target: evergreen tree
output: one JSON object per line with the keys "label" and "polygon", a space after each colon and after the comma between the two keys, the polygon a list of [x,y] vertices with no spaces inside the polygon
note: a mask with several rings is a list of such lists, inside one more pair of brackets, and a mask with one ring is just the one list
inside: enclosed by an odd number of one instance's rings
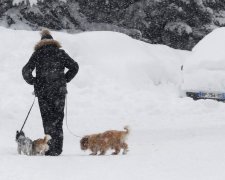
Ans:
{"label": "evergreen tree", "polygon": [[0,0],[0,18],[8,9],[12,8],[13,4],[13,0]]}
{"label": "evergreen tree", "polygon": [[225,0],[67,0],[66,2],[59,0],[37,0],[37,4],[31,6],[29,0],[21,0],[19,4],[13,5],[13,0],[0,0],[0,21],[10,27],[11,25],[19,22],[29,26],[34,29],[38,29],[41,27],[46,27],[52,29],[59,30],[63,29],[83,31],[87,30],[96,24],[100,23],[103,31],[105,26],[109,30],[116,30],[128,34],[135,38],[145,40],[152,43],[156,43],[165,44],[175,48],[190,49],[201,39],[208,33],[212,31],[215,27],[225,26]]}

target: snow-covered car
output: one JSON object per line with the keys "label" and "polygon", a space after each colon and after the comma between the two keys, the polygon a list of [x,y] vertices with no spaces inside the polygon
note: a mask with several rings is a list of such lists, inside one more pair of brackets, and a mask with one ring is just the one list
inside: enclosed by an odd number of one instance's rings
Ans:
{"label": "snow-covered car", "polygon": [[182,82],[181,89],[186,95],[195,99],[215,99],[225,101],[225,28],[219,28],[213,31],[200,41],[193,49],[191,54],[184,63],[182,73]]}

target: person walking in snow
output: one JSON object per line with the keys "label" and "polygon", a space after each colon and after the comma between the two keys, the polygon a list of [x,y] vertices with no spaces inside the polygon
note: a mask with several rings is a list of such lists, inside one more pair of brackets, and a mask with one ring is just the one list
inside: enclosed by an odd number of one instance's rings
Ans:
{"label": "person walking in snow", "polygon": [[[78,65],[64,50],[60,49],[61,47],[60,43],[53,38],[48,30],[43,30],[41,33],[41,40],[35,45],[34,52],[26,65],[23,67],[22,72],[23,77],[27,83],[34,86],[34,92],[38,99],[44,130],[45,134],[49,134],[52,138],[49,145],[49,151],[46,152],[46,155],[54,156],[61,155],[63,148],[63,121],[64,115],[65,99],[67,92],[66,84],[70,82],[74,78],[77,73],[79,69]],[[33,76],[32,73],[36,67],[36,77]],[[65,74],[64,72],[65,68],[69,69]]]}

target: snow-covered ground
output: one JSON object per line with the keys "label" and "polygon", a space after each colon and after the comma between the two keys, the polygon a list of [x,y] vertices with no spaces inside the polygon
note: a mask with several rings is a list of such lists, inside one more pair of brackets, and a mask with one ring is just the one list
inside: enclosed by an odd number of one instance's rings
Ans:
{"label": "snow-covered ground", "polygon": [[[185,60],[192,53],[173,49],[160,45],[152,45],[132,39],[124,34],[108,32],[89,32],[73,35],[53,32],[53,37],[61,42],[63,47],[80,65],[80,71],[73,81],[68,85],[68,123],[71,130],[78,135],[84,135],[111,129],[122,129],[124,125],[130,125],[131,133],[128,140],[130,152],[126,155],[111,156],[109,151],[106,156],[89,156],[87,152],[80,151],[79,139],[71,135],[64,125],[64,133],[65,141],[63,154],[58,157],[24,156],[16,153],[15,132],[21,127],[33,99],[32,93],[33,88],[24,82],[21,73],[21,69],[28,60],[33,51],[33,46],[40,39],[39,32],[9,30],[4,28],[0,28],[0,60],[1,64],[0,71],[0,180],[7,180],[63,180],[72,180],[76,179],[83,180],[95,179],[120,180],[128,179],[133,180],[224,180],[225,176],[225,143],[224,139],[225,133],[225,103],[208,100],[194,101],[188,97],[180,98],[180,87],[182,80],[182,75],[180,69]],[[37,101],[24,129],[27,136],[33,139],[44,137],[39,109]]]}

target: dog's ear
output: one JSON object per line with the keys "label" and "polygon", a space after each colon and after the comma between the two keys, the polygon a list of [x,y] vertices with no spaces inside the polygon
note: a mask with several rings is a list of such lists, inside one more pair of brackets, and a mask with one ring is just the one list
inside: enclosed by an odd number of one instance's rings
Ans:
{"label": "dog's ear", "polygon": [[25,133],[22,131],[20,131],[20,135],[25,136]]}
{"label": "dog's ear", "polygon": [[17,141],[20,135],[19,131],[16,131],[16,141]]}
{"label": "dog's ear", "polygon": [[17,131],[16,134],[16,140],[18,140],[19,136],[25,136],[24,132],[22,131]]}

